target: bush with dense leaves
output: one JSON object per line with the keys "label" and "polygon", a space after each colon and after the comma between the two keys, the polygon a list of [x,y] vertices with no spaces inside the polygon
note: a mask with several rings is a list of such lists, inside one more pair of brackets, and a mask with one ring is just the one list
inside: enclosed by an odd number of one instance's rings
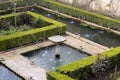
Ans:
{"label": "bush with dense leaves", "polygon": [[[66,30],[66,24],[61,23],[51,19],[45,17],[36,13],[28,11],[28,12],[25,13],[28,14],[34,17],[35,18],[37,18],[41,17],[42,19],[43,20],[49,23],[51,23],[51,25],[48,25],[44,27],[40,28],[31,29],[26,31],[18,32],[17,32],[14,34],[7,35],[3,36],[0,36],[0,50],[3,50],[19,46],[27,44],[34,42],[37,42],[35,41],[41,38],[42,39],[48,38],[47,37],[59,34],[64,34]],[[4,16],[0,16],[0,18],[10,17],[14,15],[12,14],[11,14]],[[28,25],[27,27],[21,27],[26,29],[22,29],[24,30],[29,29]],[[15,14],[17,15],[20,13]],[[10,29],[13,30],[14,32],[14,29]],[[25,24],[24,26],[26,26]]]}
{"label": "bush with dense leaves", "polygon": [[[84,58],[81,60],[79,60],[75,62],[68,64],[58,68],[57,71],[63,74],[65,74],[75,79],[80,80],[88,80],[92,77],[95,76],[95,75],[92,70],[92,67],[91,67],[96,61],[97,56],[89,56],[91,57]],[[107,61],[108,61],[106,65],[105,66],[106,71],[111,69],[115,67],[117,65],[119,65],[120,67],[120,47],[116,47],[116,48],[111,49],[100,54],[100,57],[104,59],[107,54]]]}
{"label": "bush with dense leaves", "polygon": [[94,23],[107,27],[112,28],[118,30],[120,27],[120,21],[109,17],[105,16],[101,14],[96,13],[87,11],[79,8],[74,7],[64,4],[57,2],[53,0],[43,0],[43,3],[41,5],[54,10],[59,10],[57,11],[62,12],[66,14],[80,18]]}

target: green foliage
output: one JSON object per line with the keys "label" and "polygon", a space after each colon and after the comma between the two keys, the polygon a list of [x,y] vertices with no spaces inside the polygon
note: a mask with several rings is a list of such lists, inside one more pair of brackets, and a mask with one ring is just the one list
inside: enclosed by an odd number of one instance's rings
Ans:
{"label": "green foliage", "polygon": [[67,14],[72,16],[79,17],[83,19],[97,24],[111,28],[118,29],[120,26],[120,21],[118,20],[113,19],[111,18],[97,13],[91,12],[77,8],[67,5],[61,3],[51,0],[44,0],[43,5],[44,6],[50,8],[54,10],[59,10],[59,11]]}
{"label": "green foliage", "polygon": [[66,75],[61,74],[54,71],[51,71],[47,73],[48,77],[46,78],[49,80],[76,80],[69,77]]}
{"label": "green foliage", "polygon": [[102,53],[101,56],[101,57],[105,58],[103,57],[107,55],[109,64],[107,66],[107,70],[108,70],[115,67],[116,65],[120,64],[120,47],[115,47],[117,48],[114,48],[108,51]]}
{"label": "green foliage", "polygon": [[0,31],[0,35],[7,35],[8,34],[7,31],[1,30]]}
{"label": "green foliage", "polygon": [[[57,71],[61,73],[65,74],[75,79],[82,80],[87,80],[92,76],[93,76],[91,65],[92,66],[96,60],[97,56],[89,56],[91,57],[84,58],[81,60],[79,60],[75,62],[68,64],[58,68]],[[100,54],[100,57],[104,59],[107,54],[107,59],[108,63],[106,65],[106,70],[111,70],[109,69],[113,68],[118,64],[120,64],[120,47],[115,47],[117,48],[114,48]]]}
{"label": "green foliage", "polygon": [[[19,7],[26,6],[26,3],[28,3],[28,5],[32,5],[37,2],[38,4],[42,1],[41,0],[37,1],[39,0],[16,0],[16,6]],[[3,1],[5,2],[0,2],[0,10],[7,10],[9,7],[9,9],[13,8],[14,5],[12,1]]]}
{"label": "green foliage", "polygon": [[32,29],[29,25],[23,24],[25,25],[20,26],[20,28],[18,29],[19,33],[21,31],[26,31]]}
{"label": "green foliage", "polygon": [[34,23],[36,27],[42,27],[46,24],[45,21],[43,21],[40,17],[35,19],[34,20],[33,25]]}
{"label": "green foliage", "polygon": [[31,15],[24,13],[23,13],[17,16],[17,23],[19,23],[19,25],[30,24],[33,18]]}
{"label": "green foliage", "polygon": [[89,25],[89,27],[93,29],[97,29],[97,27]]}
{"label": "green foliage", "polygon": [[9,26],[8,30],[8,34],[12,34],[16,32],[17,31],[13,26]]}
{"label": "green foliage", "polygon": [[[32,16],[32,14],[26,14],[31,12],[29,12],[28,10],[28,12],[24,13],[26,12],[22,13],[16,13],[17,23],[17,27],[16,28],[12,27],[14,26],[14,14],[9,14],[1,16],[0,17],[0,23],[1,27],[0,25],[1,32],[0,30],[2,36],[3,35],[7,35],[15,33],[15,32],[26,31],[31,29],[31,27],[34,28],[40,28],[46,26],[51,25],[53,24],[49,22],[42,19],[41,16],[37,15],[36,17]],[[14,28],[14,30],[10,30],[13,29]]]}
{"label": "green foliage", "polygon": [[98,77],[103,73],[106,71],[107,63],[108,65],[107,56],[106,56],[103,58],[102,59],[98,53],[96,60],[92,66],[91,65],[92,71],[96,77]]}
{"label": "green foliage", "polygon": [[2,30],[0,30],[0,35],[2,36],[3,35],[7,35],[12,34],[16,32],[16,30],[13,26],[9,26],[7,30],[8,31]]}
{"label": "green foliage", "polygon": [[18,32],[30,30],[32,28],[30,26],[25,24],[26,25],[20,26],[20,28],[18,30],[14,27],[13,26],[9,26],[8,29],[9,30],[0,30],[0,34],[1,36],[6,35],[8,35]]}
{"label": "green foliage", "polygon": [[79,24],[84,27],[88,26],[88,24],[84,23]]}
{"label": "green foliage", "polygon": [[39,28],[33,29],[26,31],[22,32],[18,32],[15,34],[14,34],[3,36],[0,37],[0,43],[1,47],[0,45],[0,50],[6,49],[14,47],[19,46],[33,42],[35,42],[35,39],[34,40],[33,36],[37,38],[36,39],[41,38],[39,37],[44,38],[46,38],[50,36],[60,34],[58,33],[63,34],[65,32],[66,28],[66,26],[61,26],[61,30],[59,33],[58,27],[57,29],[55,25],[50,25],[52,26],[47,26],[43,28]]}
{"label": "green foliage", "polygon": [[[41,36],[41,39],[46,38],[50,36],[60,34],[64,34],[66,30],[66,25],[62,23],[56,21],[45,17],[35,13],[29,11],[25,13],[28,14],[34,17],[34,18],[38,18],[41,17],[41,19],[49,23],[53,23],[51,25],[40,28],[37,28],[28,30],[29,29],[29,26],[25,25],[24,26],[23,28],[22,26],[22,30],[26,30],[28,31],[18,32],[17,32],[14,34],[7,35],[3,36],[0,36],[0,50],[4,50],[10,48],[19,46],[31,43],[31,42],[35,42],[35,38],[37,41]],[[0,16],[0,18],[5,18],[7,16],[7,17],[12,16],[14,15],[10,14],[8,15],[4,16]],[[11,32],[14,32],[15,31],[12,27],[10,28]],[[58,27],[59,25],[59,29]]]}
{"label": "green foliage", "polygon": [[84,80],[89,78],[91,73],[92,73],[92,70],[90,66],[95,62],[96,57],[95,56],[91,56],[87,58],[82,58],[84,59],[80,60],[77,61],[66,65],[58,68],[57,71],[61,73],[65,74],[75,79],[79,79]]}

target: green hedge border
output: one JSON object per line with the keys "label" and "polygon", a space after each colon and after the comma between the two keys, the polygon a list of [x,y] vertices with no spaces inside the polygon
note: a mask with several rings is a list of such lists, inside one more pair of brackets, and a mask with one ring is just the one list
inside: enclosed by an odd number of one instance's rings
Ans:
{"label": "green hedge border", "polygon": [[[47,37],[59,34],[64,34],[66,30],[66,24],[61,23],[57,21],[53,20],[49,18],[47,18],[43,16],[33,12],[27,11],[26,13],[36,18],[41,17],[44,21],[54,24],[52,25],[46,26],[42,28],[37,28],[22,32],[20,32],[13,34],[4,36],[0,36],[0,50],[4,50],[15,47],[31,43],[32,42],[34,42],[39,39],[47,38]],[[1,16],[0,18],[3,18],[12,16],[15,14],[9,14],[5,16]],[[17,15],[19,14],[18,12]]]}
{"label": "green hedge border", "polygon": [[[28,3],[28,5],[35,5],[33,4],[37,2],[38,5],[40,5],[44,6],[48,8],[50,8],[54,10],[57,10],[55,9],[59,10],[59,11],[67,14],[70,15],[77,17],[79,17],[86,20],[100,25],[111,28],[116,29],[120,28],[120,21],[116,19],[111,18],[98,13],[91,12],[78,8],[74,7],[64,4],[57,2],[53,0],[41,0],[43,1],[39,0],[26,0],[20,1],[18,0],[17,3],[17,7],[26,6],[27,6],[26,3]],[[12,3],[8,1],[9,2],[1,3],[0,5],[0,9],[4,10],[5,9],[12,8],[14,7]]]}
{"label": "green hedge border", "polygon": [[[38,2],[38,0],[21,0],[23,1],[19,0],[16,0],[16,5],[17,3],[16,7],[28,6],[29,5],[34,5],[34,3]],[[14,6],[13,2],[9,1],[2,1],[4,2],[0,2],[0,10],[7,10],[14,8]],[[26,4],[27,2],[27,6]],[[15,0],[13,0],[13,1],[14,1]],[[41,1],[39,1],[39,2],[40,2]],[[10,9],[8,9],[8,8],[9,8]]]}
{"label": "green hedge border", "polygon": [[[75,79],[81,80],[85,80],[90,78],[91,76],[92,73],[93,75],[91,65],[94,64],[95,60],[96,61],[97,56],[91,56],[86,58],[85,58],[81,60],[79,60],[77,61],[66,65],[58,68],[57,71],[58,72],[62,73],[63,74],[67,75]],[[108,70],[115,67],[119,62],[120,64],[120,47],[115,47],[117,48],[114,48],[105,52],[101,53],[101,55],[100,56],[104,58],[107,54],[108,59],[107,57],[108,60],[108,63],[106,69]]]}
{"label": "green hedge border", "polygon": [[61,74],[57,72],[53,71],[49,71],[47,74],[47,80],[76,80],[67,76],[68,75]]}
{"label": "green hedge border", "polygon": [[120,21],[115,19],[109,18],[111,17],[104,16],[104,15],[92,12],[91,12],[77,8],[64,4],[51,0],[43,0],[43,3],[41,5],[54,10],[59,10],[59,11],[67,14],[72,16],[79,17],[83,19],[97,24],[107,27],[116,29],[120,28]]}

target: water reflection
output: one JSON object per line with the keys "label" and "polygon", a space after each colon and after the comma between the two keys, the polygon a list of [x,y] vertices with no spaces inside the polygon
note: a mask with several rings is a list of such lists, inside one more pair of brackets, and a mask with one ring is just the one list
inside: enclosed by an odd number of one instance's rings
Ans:
{"label": "water reflection", "polygon": [[[68,31],[73,33],[77,33],[76,32],[80,34],[80,36],[85,38],[90,39],[90,38],[93,34],[97,34],[96,33],[100,35],[102,41],[102,45],[109,47],[113,47],[118,46],[120,45],[120,36],[115,35],[106,31],[105,31],[98,29],[92,29],[88,27],[83,27],[79,24],[81,23],[70,19],[64,18],[59,17],[53,14],[51,14],[52,15],[48,17],[58,21],[62,22],[68,25],[67,30]],[[36,9],[33,11],[41,14],[47,17],[47,16],[45,15],[50,14],[50,13],[47,12],[42,10]],[[93,39],[92,41],[99,43],[97,39]]]}
{"label": "water reflection", "polygon": [[92,36],[90,34],[86,34],[85,36],[86,38],[90,38]]}
{"label": "water reflection", "polygon": [[73,21],[69,22],[72,24],[75,22]]}
{"label": "water reflection", "polygon": [[[55,58],[55,50],[56,46],[51,46],[47,48],[49,49],[42,48],[44,49],[39,50],[34,53],[33,52],[29,53],[23,54],[25,56],[29,59],[31,60],[29,61],[33,61],[38,65],[43,68],[47,70],[54,70],[58,67],[72,62],[83,58],[88,56],[88,55],[78,51],[72,48],[65,45],[59,45],[61,56],[61,58],[57,59],[59,58]],[[45,55],[47,56],[42,57],[44,56],[41,55],[45,54],[45,50],[46,51],[49,53]]]}
{"label": "water reflection", "polygon": [[94,40],[92,39],[97,38],[100,44],[102,44],[102,40],[99,34],[95,33],[97,34],[93,34],[90,40]]}
{"label": "water reflection", "polygon": [[0,80],[20,80],[20,78],[12,72],[10,71],[2,65],[0,63]]}
{"label": "water reflection", "polygon": [[48,14],[46,15],[49,17],[52,15]]}

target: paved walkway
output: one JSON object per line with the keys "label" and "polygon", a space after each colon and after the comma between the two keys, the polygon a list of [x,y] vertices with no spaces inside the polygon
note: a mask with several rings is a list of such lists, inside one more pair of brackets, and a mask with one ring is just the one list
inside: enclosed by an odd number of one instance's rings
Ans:
{"label": "paved walkway", "polygon": [[46,77],[46,71],[43,69],[42,69],[38,66],[34,64],[30,64],[32,63],[27,59],[20,55],[14,54],[12,54],[12,50],[11,52],[7,52],[2,54],[0,54],[0,58],[4,58],[6,60],[1,62],[4,64],[6,65],[4,66],[6,66],[12,70],[14,72],[18,74],[20,74],[18,75],[22,77],[26,80],[47,80]]}
{"label": "paved walkway", "polygon": [[21,54],[35,50],[45,47],[49,46],[54,45],[54,43],[48,40],[44,42],[42,42],[28,46],[25,46],[24,48],[24,46],[17,49],[12,52],[15,54]]}
{"label": "paved walkway", "polygon": [[[0,59],[3,58],[4,58],[5,61],[1,60],[2,63],[9,68],[14,72],[18,74],[22,77],[27,80],[31,80],[29,79],[32,78],[35,80],[47,80],[46,77],[46,71],[33,63],[32,63],[26,58],[21,55],[21,54],[35,50],[40,48],[45,47],[52,45],[54,45],[56,44],[48,40],[47,41],[38,43],[36,44],[25,46],[14,49],[8,51],[4,51],[3,53],[3,50],[0,54]],[[66,35],[64,36],[66,39],[65,43],[64,41],[63,43],[70,46],[82,51],[90,54],[91,55],[95,55],[99,53],[106,51],[104,50],[109,50],[109,48],[103,46],[88,40],[81,37],[79,37],[71,33],[67,32],[66,31]]]}
{"label": "paved walkway", "polygon": [[5,59],[5,61],[1,61],[2,63],[14,72],[18,74],[20,76],[26,80],[47,80],[46,77],[47,77],[46,75],[46,71],[33,63],[31,65],[31,62],[26,58],[19,54],[21,54],[27,52],[29,52],[40,48],[45,47],[52,45],[53,45],[55,44],[50,41],[44,41],[46,42],[42,42],[37,44],[26,46],[20,47],[12,50],[6,51],[0,53],[0,59],[3,58]]}
{"label": "paved walkway", "polygon": [[66,44],[77,49],[87,53],[91,55],[96,55],[103,52],[107,50],[108,50],[110,49],[106,47],[99,44],[93,42],[82,37],[79,37],[71,33],[67,32],[67,35],[65,36],[67,40],[64,42]]}

